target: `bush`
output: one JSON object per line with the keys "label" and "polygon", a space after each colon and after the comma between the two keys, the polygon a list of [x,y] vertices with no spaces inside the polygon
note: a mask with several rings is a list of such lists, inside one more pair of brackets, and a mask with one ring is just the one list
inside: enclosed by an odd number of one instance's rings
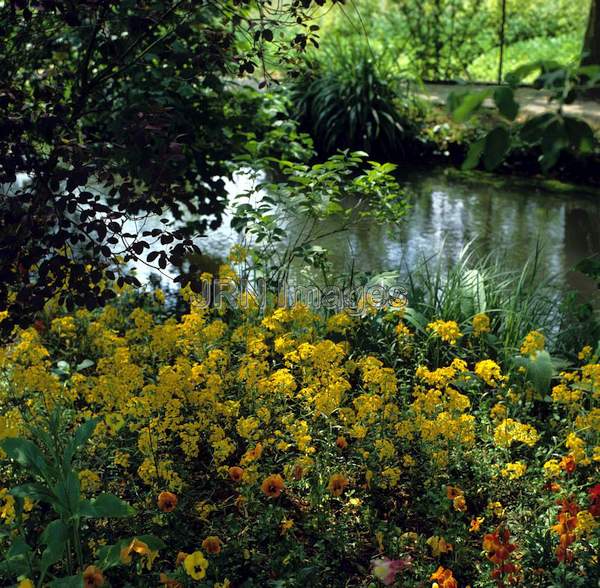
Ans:
{"label": "bush", "polygon": [[403,143],[410,134],[410,123],[400,112],[397,103],[400,97],[396,88],[397,71],[393,63],[372,53],[365,43],[357,45],[341,43],[323,47],[318,54],[311,55],[307,61],[300,76],[291,86],[292,99],[301,125],[312,137],[318,152],[329,155],[339,149],[363,150],[374,156],[384,156],[387,160],[399,159],[403,149]]}

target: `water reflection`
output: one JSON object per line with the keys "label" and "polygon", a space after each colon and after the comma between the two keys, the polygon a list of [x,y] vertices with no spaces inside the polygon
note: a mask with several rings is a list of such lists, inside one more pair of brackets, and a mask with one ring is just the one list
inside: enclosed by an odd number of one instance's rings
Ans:
{"label": "water reflection", "polygon": [[455,263],[464,247],[472,241],[476,255],[483,257],[489,254],[500,255],[505,270],[520,270],[537,247],[541,247],[540,265],[543,275],[561,275],[568,286],[588,295],[596,289],[593,281],[571,269],[584,257],[600,253],[600,200],[579,193],[558,194],[505,181],[497,183],[466,181],[438,172],[412,173],[403,178],[414,194],[411,209],[404,223],[391,231],[387,228],[364,223],[345,236],[326,240],[322,243],[331,249],[334,267],[347,269],[353,261],[356,270],[373,272],[416,267],[426,257],[435,257],[446,268]]}
{"label": "water reflection", "polygon": [[[483,175],[470,179],[447,174],[444,170],[428,170],[424,172],[405,172],[399,179],[413,193],[412,206],[404,222],[399,227],[387,227],[364,221],[349,232],[339,233],[324,239],[319,243],[329,249],[334,270],[373,273],[392,270],[406,271],[417,266],[426,258],[436,258],[445,268],[455,264],[465,246],[472,242],[476,256],[500,255],[503,269],[518,271],[535,252],[541,246],[540,267],[543,274],[560,276],[564,283],[587,297],[595,291],[595,283],[578,272],[570,271],[584,257],[600,253],[600,194],[595,198],[583,192],[555,193],[539,188],[533,183]],[[231,246],[238,241],[238,235],[230,228],[230,214],[218,230],[209,234],[200,244],[205,254],[223,259]],[[241,176],[227,186],[232,196],[248,190],[248,179]],[[322,234],[338,227],[336,219],[331,219],[318,228]]]}

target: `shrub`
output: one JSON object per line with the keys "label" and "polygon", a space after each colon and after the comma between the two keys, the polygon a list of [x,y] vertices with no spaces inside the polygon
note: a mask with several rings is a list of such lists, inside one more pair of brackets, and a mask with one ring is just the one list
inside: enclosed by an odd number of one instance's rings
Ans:
{"label": "shrub", "polygon": [[403,150],[403,143],[410,133],[410,123],[400,112],[395,102],[401,98],[396,88],[396,70],[393,64],[381,55],[375,55],[365,43],[349,44],[341,42],[330,46],[324,46],[319,53],[308,57],[300,77],[291,85],[292,98],[300,123],[312,136],[317,150],[326,155],[341,149],[364,150],[375,156],[381,155],[388,159],[398,159]]}

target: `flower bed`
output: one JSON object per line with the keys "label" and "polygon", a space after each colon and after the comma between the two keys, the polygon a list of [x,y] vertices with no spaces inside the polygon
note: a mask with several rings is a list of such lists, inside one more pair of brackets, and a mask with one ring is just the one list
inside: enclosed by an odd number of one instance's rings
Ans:
{"label": "flower bed", "polygon": [[[600,535],[600,443],[600,367],[597,354],[588,346],[579,353],[580,362],[549,379],[542,376],[550,360],[542,333],[529,333],[510,362],[501,362],[494,348],[494,322],[481,313],[462,324],[440,319],[418,329],[400,309],[383,310],[355,318],[342,313],[325,318],[300,305],[261,314],[258,309],[209,311],[192,292],[183,293],[188,309],[178,317],[171,316],[159,290],[153,296],[133,297],[127,294],[98,313],[49,314],[1,350],[0,445],[4,450],[0,494],[1,585],[36,586],[183,586],[246,587],[395,585],[404,587],[585,586],[598,579]],[[81,422],[83,426],[70,444],[69,437]]]}

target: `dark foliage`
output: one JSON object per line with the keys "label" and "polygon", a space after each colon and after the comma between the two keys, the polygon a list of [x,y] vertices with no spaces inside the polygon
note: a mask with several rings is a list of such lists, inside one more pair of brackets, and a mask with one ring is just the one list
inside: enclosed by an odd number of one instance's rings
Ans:
{"label": "dark foliage", "polygon": [[[293,2],[281,13],[267,13],[261,2],[229,0],[211,3],[176,0],[137,1],[89,0],[78,2],[48,0],[36,2],[14,1],[0,7],[0,307],[9,311],[9,318],[1,323],[5,333],[17,323],[26,325],[48,300],[57,294],[67,307],[101,305],[114,296],[113,286],[137,281],[122,268],[130,261],[149,263],[162,272],[169,264],[180,266],[189,253],[198,251],[194,238],[219,225],[226,201],[223,178],[231,172],[230,160],[240,151],[257,107],[247,90],[239,93],[223,81],[254,71],[262,62],[267,42],[283,62],[289,61],[287,50],[302,49],[317,33],[305,23],[312,2]],[[165,222],[162,229],[143,231],[143,221],[149,216],[167,213],[177,222],[177,228]],[[288,31],[290,22],[295,24],[290,38],[273,40],[275,27]],[[251,37],[240,50],[239,35]]]}

